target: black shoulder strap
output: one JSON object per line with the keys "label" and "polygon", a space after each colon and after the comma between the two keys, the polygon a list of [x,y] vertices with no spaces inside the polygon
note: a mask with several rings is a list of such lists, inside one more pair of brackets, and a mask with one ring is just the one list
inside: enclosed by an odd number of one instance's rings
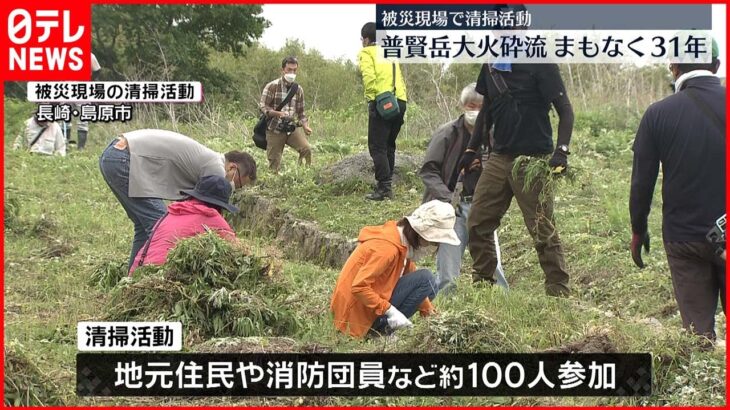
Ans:
{"label": "black shoulder strap", "polygon": [[396,71],[395,62],[393,62],[392,65],[392,84],[393,94],[395,94],[396,90]]}
{"label": "black shoulder strap", "polygon": [[147,241],[146,242],[141,254],[140,259],[137,265],[138,267],[142,266],[147,255],[148,250],[155,233],[157,229],[161,223],[169,213],[165,213],[156,223],[153,228],[151,232]]}
{"label": "black shoulder strap", "polygon": [[489,72],[492,79],[500,95],[504,94],[509,91],[509,89],[504,79],[500,73],[496,70],[493,67],[489,66]]}
{"label": "black shoulder strap", "polygon": [[686,88],[687,95],[693,100],[704,114],[710,119],[711,119],[715,126],[724,134],[726,130],[725,122],[713,111],[706,101],[702,100],[697,94],[695,89],[691,88]]}
{"label": "black shoulder strap", "polygon": [[299,87],[297,83],[292,83],[288,92],[284,99],[279,105],[276,110],[276,111],[280,111],[283,107],[289,103],[298,90],[298,86]]}
{"label": "black shoulder strap", "polygon": [[41,135],[46,131],[48,127],[42,127],[41,129],[36,135],[32,141],[29,146],[29,148],[32,148],[34,144],[38,141]]}

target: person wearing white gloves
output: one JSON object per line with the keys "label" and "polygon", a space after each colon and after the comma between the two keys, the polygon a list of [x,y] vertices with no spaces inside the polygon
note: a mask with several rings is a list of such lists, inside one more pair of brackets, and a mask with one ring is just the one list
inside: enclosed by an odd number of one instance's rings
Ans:
{"label": "person wearing white gloves", "polygon": [[414,262],[427,255],[435,253],[439,243],[459,245],[459,240],[454,229],[455,217],[454,208],[449,204],[436,200],[422,204],[410,215],[398,221],[389,221],[379,226],[367,226],[362,229],[358,238],[359,243],[344,265],[336,284],[330,307],[334,315],[334,322],[337,329],[354,337],[362,337],[368,334],[389,334],[394,330],[413,325],[410,319],[418,310],[424,318],[435,312],[431,303],[437,292],[435,277],[429,269],[416,269]]}

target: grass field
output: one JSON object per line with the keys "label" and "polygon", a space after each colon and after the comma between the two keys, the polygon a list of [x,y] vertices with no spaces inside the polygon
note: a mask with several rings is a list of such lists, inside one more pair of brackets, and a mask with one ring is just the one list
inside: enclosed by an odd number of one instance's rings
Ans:
{"label": "grass field", "polygon": [[[283,260],[283,276],[292,284],[293,296],[305,319],[292,338],[300,345],[317,344],[339,352],[535,352],[562,346],[600,341],[621,352],[652,352],[654,367],[654,394],[640,399],[576,398],[349,398],[233,400],[196,400],[194,404],[485,405],[725,405],[725,351],[699,351],[696,341],[681,330],[681,321],[676,306],[661,239],[660,196],[656,195],[650,220],[653,249],[645,258],[648,267],[640,271],[631,262],[628,246],[630,227],[627,209],[633,129],[608,129],[578,113],[578,126],[574,133],[570,159],[576,179],[560,182],[556,198],[556,217],[574,289],[571,298],[556,299],[543,296],[543,276],[517,206],[512,206],[499,230],[504,267],[512,290],[508,293],[470,284],[467,274],[461,276],[457,293],[452,298],[437,298],[435,304],[441,315],[431,320],[417,320],[415,328],[402,332],[396,343],[350,341],[334,332],[328,310],[329,300],[338,272],[303,260]],[[151,404],[190,404],[177,400],[85,399],[75,397],[76,322],[102,318],[107,312],[110,291],[88,284],[93,271],[110,261],[121,263],[127,259],[133,227],[98,172],[98,157],[115,132],[146,127],[170,128],[171,124],[137,121],[127,124],[92,124],[86,152],[71,151],[67,158],[34,156],[9,149],[32,106],[6,98],[5,125],[5,351],[17,360],[6,364],[6,402],[37,405]],[[299,218],[317,222],[322,230],[355,237],[361,227],[405,216],[421,202],[422,187],[414,172],[395,188],[396,200],[379,203],[365,202],[368,184],[335,187],[315,184],[320,169],[350,154],[366,150],[365,113],[309,113],[313,130],[314,164],[310,169],[295,166],[296,155],[287,147],[284,156],[284,171],[278,176],[265,171],[265,154],[254,147],[247,132],[232,119],[211,124],[178,124],[178,130],[219,151],[243,148],[254,155],[259,164],[259,183],[249,191],[276,200],[276,205]],[[399,136],[399,151],[422,154],[429,140],[414,123]],[[273,239],[243,227],[238,233],[260,252],[275,244]],[[718,337],[725,339],[725,317],[718,311]],[[246,121],[246,129],[250,131],[254,120]],[[471,263],[467,255],[465,273]]]}

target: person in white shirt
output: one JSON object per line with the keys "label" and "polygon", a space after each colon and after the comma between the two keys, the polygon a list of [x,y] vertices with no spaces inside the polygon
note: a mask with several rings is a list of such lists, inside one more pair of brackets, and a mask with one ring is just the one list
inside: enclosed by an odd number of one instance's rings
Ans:
{"label": "person in white shirt", "polygon": [[17,136],[12,149],[17,149],[24,148],[29,149],[30,152],[47,155],[55,155],[66,156],[66,142],[60,126],[57,123],[48,121],[40,121],[34,116],[25,121],[25,129],[24,133]]}

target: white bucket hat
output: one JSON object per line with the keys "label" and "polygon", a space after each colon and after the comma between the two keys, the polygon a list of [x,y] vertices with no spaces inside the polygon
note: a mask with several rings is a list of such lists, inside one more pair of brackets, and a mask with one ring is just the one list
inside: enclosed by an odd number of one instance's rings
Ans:
{"label": "white bucket hat", "polygon": [[421,205],[410,215],[406,217],[413,229],[422,237],[429,242],[444,243],[452,245],[458,245],[461,243],[454,230],[455,220],[455,214],[453,206],[447,203],[437,200],[432,200]]}

